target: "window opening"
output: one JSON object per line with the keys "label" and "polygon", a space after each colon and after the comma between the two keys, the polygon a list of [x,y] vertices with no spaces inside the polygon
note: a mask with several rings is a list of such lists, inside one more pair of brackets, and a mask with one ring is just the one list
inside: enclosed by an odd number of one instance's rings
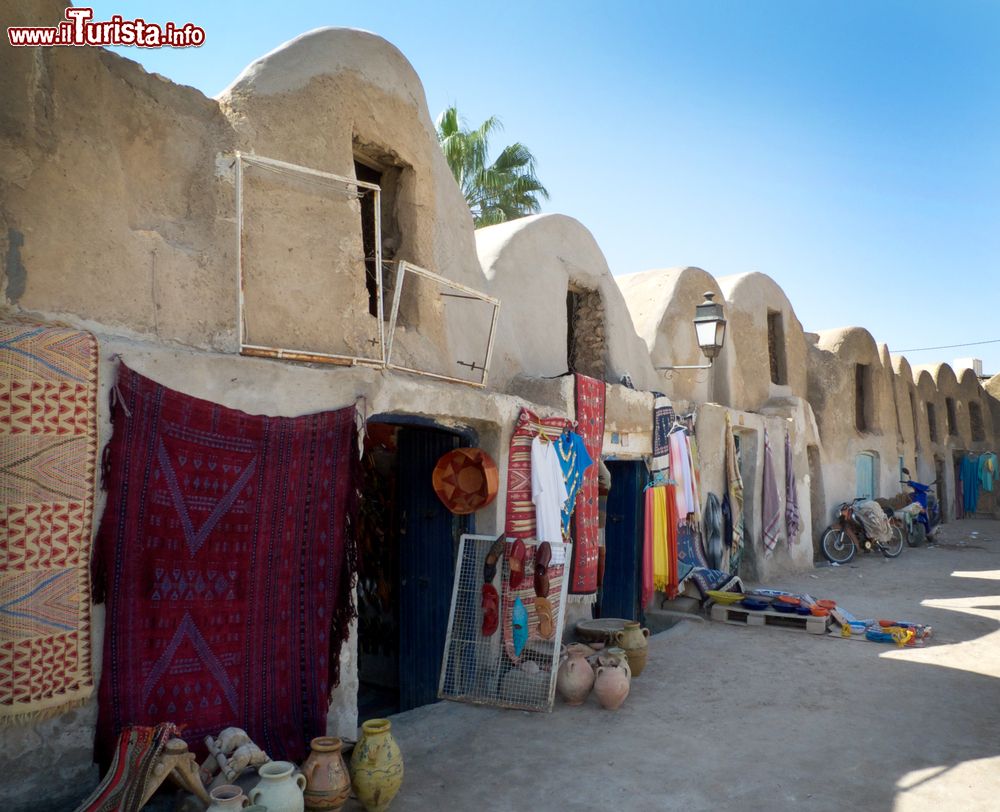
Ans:
{"label": "window opening", "polygon": [[938,442],[938,435],[935,405],[928,401],[926,404],[927,417],[928,421],[929,437],[932,442]]}
{"label": "window opening", "polygon": [[[375,208],[375,198],[371,195],[366,195],[360,199],[362,240],[364,255],[366,289],[368,293],[368,306],[370,315],[378,317],[379,284],[376,264],[380,259],[376,248],[377,242]],[[382,187],[382,173],[355,160],[354,165],[356,179]]]}
{"label": "window opening", "polygon": [[871,382],[870,364],[855,364],[855,420],[857,432],[864,433],[871,429]]}
{"label": "window opening", "polygon": [[950,435],[958,435],[957,424],[956,406],[953,398],[946,398],[946,414],[948,433]]}
{"label": "window opening", "polygon": [[769,311],[767,316],[768,330],[768,345],[771,382],[778,385],[787,385],[787,371],[785,355],[785,345],[782,314],[777,311]]}
{"label": "window opening", "polygon": [[969,410],[971,434],[974,441],[985,441],[985,430],[983,421],[981,408],[979,404],[971,402],[968,404]]}
{"label": "window opening", "polygon": [[605,375],[605,320],[603,303],[599,292],[570,286],[567,291],[566,304],[567,330],[567,368],[570,373],[578,373],[602,380]]}

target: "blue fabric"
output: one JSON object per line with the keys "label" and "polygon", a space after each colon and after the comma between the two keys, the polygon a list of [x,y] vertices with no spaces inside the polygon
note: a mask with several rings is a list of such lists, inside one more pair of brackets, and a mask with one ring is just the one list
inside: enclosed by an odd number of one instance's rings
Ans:
{"label": "blue fabric", "polygon": [[979,486],[979,473],[978,458],[966,455],[962,459],[960,470],[960,475],[963,487],[963,506],[966,516],[975,512],[978,504]]}
{"label": "blue fabric", "polygon": [[568,537],[571,518],[575,505],[576,496],[582,485],[584,472],[593,462],[583,439],[579,434],[572,432],[565,432],[555,444],[564,477],[568,498],[561,512],[562,527],[564,537]]}
{"label": "blue fabric", "polygon": [[679,527],[677,533],[678,561],[678,582],[680,583],[690,578],[696,585],[702,598],[706,599],[708,590],[727,590],[731,584],[738,580],[736,576],[709,567],[701,542],[700,535],[696,534],[689,525],[684,524]]}

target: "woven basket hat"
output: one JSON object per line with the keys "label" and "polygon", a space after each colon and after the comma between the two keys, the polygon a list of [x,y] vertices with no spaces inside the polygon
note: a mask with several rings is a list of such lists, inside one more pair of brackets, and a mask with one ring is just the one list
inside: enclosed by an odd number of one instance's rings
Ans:
{"label": "woven basket hat", "polygon": [[452,513],[460,515],[470,514],[490,504],[497,495],[499,478],[496,463],[484,450],[476,448],[459,448],[447,453],[439,459],[432,473],[432,485],[437,496]]}

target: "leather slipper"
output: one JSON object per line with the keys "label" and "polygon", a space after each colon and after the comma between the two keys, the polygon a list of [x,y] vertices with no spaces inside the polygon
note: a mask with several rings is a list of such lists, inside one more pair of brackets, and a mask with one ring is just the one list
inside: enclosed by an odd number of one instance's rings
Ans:
{"label": "leather slipper", "polygon": [[524,576],[526,549],[522,540],[518,539],[513,544],[508,559],[510,571],[509,580],[509,586],[513,589],[517,589],[521,586]]}
{"label": "leather slipper", "polygon": [[552,555],[551,545],[546,540],[536,547],[534,559],[534,588],[536,595],[542,598],[548,597],[550,589],[549,579],[547,573],[547,568],[551,561]]}
{"label": "leather slipper", "polygon": [[544,597],[535,597],[535,610],[538,623],[538,632],[540,637],[544,639],[551,639],[554,633],[554,623],[552,615],[552,607],[550,602]]}
{"label": "leather slipper", "polygon": [[485,559],[483,573],[483,577],[484,583],[492,583],[496,575],[497,564],[503,554],[505,547],[505,533],[501,533],[490,548]]}
{"label": "leather slipper", "polygon": [[483,611],[482,636],[487,637],[492,636],[497,630],[499,623],[499,607],[500,599],[497,591],[492,584],[484,584],[482,587],[482,607]]}
{"label": "leather slipper", "polygon": [[512,610],[512,638],[515,656],[519,657],[527,642],[528,638],[528,616],[526,608],[520,598],[516,598]]}

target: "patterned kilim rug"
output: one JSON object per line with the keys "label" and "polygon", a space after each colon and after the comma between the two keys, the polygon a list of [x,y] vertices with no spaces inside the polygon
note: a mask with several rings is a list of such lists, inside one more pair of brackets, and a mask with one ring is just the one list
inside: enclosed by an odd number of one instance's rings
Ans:
{"label": "patterned kilim rug", "polygon": [[355,407],[294,418],[253,416],[171,390],[121,365],[116,388],[107,476],[108,502],[99,531],[94,563],[95,593],[108,601],[96,749],[97,760],[107,763],[118,735],[126,726],[175,722],[197,755],[204,755],[203,738],[233,724],[242,728],[274,759],[302,760],[311,736],[324,735],[329,687],[336,678],[340,647],[349,630],[354,554],[346,530],[354,493]]}
{"label": "patterned kilim rug", "polygon": [[91,333],[23,322],[0,324],[0,724],[57,713],[90,697],[93,689],[90,640],[90,582],[88,572],[97,450],[96,407],[98,347]]}
{"label": "patterned kilim rug", "polygon": [[154,727],[138,726],[125,728],[119,736],[112,757],[110,767],[97,788],[74,812],[136,812],[141,809],[147,783],[152,777],[158,758],[169,740],[179,734],[177,727],[168,722]]}
{"label": "patterned kilim rug", "polygon": [[[575,534],[569,591],[572,600],[590,603],[596,599],[599,550],[599,516],[598,465],[594,464],[585,470],[583,484],[577,497],[575,512]],[[576,401],[577,431],[583,439],[591,458],[596,462],[600,460],[604,437],[605,403],[605,382],[576,373]]]}

